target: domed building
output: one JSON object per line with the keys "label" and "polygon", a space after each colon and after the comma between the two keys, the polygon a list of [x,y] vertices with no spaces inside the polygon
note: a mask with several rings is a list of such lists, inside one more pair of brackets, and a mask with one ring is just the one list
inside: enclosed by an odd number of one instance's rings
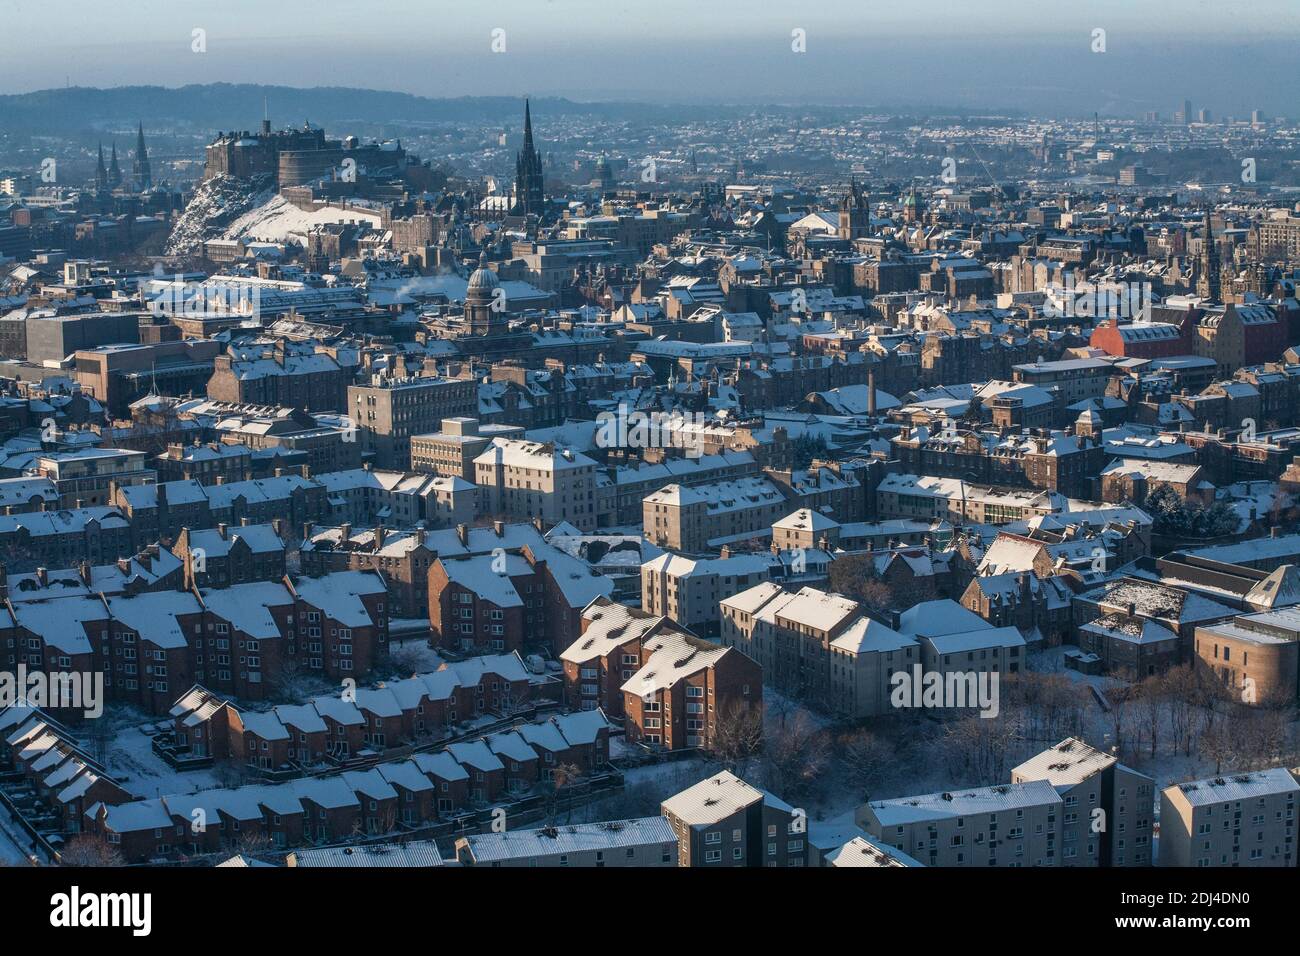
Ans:
{"label": "domed building", "polygon": [[926,209],[925,200],[917,194],[916,188],[913,184],[903,202],[903,219],[905,223],[911,224],[918,223],[923,219]]}
{"label": "domed building", "polygon": [[464,308],[466,324],[473,335],[498,335],[508,331],[508,321],[503,289],[499,293],[500,281],[496,273],[487,266],[486,251],[480,254],[479,266],[469,277]]}

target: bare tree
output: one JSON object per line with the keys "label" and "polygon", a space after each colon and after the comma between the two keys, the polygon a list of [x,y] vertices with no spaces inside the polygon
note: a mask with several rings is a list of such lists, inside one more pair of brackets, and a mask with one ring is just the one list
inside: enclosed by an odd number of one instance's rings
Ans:
{"label": "bare tree", "polygon": [[1023,740],[1023,716],[1017,712],[1004,710],[997,718],[985,718],[976,715],[955,720],[948,725],[943,740],[944,750],[954,774],[971,778],[978,783],[991,784],[1002,780],[1007,776]]}
{"label": "bare tree", "polygon": [[872,610],[881,611],[895,607],[898,602],[898,596],[891,587],[878,576],[874,561],[868,553],[843,557],[831,563],[829,577],[830,589],[860,601]]}
{"label": "bare tree", "polygon": [[[551,777],[543,783],[547,818],[553,825],[556,821],[560,802],[563,792],[579,782],[583,775],[580,767],[572,763],[564,763],[556,766],[552,771]],[[568,804],[566,820],[571,818],[573,808],[571,799]]]}
{"label": "bare tree", "polygon": [[421,642],[415,642],[410,644],[406,643],[390,646],[387,663],[389,667],[394,673],[407,676],[417,673],[421,665],[427,658],[426,654],[427,646]]}
{"label": "bare tree", "polygon": [[764,749],[765,778],[769,788],[789,799],[800,800],[812,793],[828,761],[830,740],[825,732],[814,724],[802,710],[777,727],[768,729]]}
{"label": "bare tree", "polygon": [[1159,676],[1152,676],[1135,687],[1135,702],[1140,722],[1147,738],[1150,758],[1154,759],[1159,751],[1159,743],[1164,714],[1166,686]]}
{"label": "bare tree", "polygon": [[60,853],[60,861],[62,865],[73,867],[109,867],[126,865],[124,859],[116,848],[92,834],[84,833],[71,838]]}
{"label": "bare tree", "polygon": [[749,706],[740,702],[734,702],[717,718],[713,739],[712,754],[724,768],[744,777],[745,771],[762,750],[764,733],[762,708]]}
{"label": "bare tree", "polygon": [[1215,762],[1215,773],[1220,774],[1226,769],[1234,768],[1241,758],[1242,729],[1221,715],[1209,725],[1201,736],[1200,752]]}
{"label": "bare tree", "polygon": [[271,853],[276,849],[272,837],[264,832],[247,830],[242,832],[234,844],[235,852],[247,856],[254,857]]}
{"label": "bare tree", "polygon": [[1198,709],[1204,704],[1205,698],[1200,680],[1192,666],[1184,665],[1169,669],[1163,676],[1172,743],[1175,750],[1189,757],[1199,729]]}
{"label": "bare tree", "polygon": [[1289,713],[1280,707],[1262,706],[1253,710],[1248,718],[1233,723],[1241,738],[1241,748],[1243,757],[1252,768],[1275,766],[1284,761],[1289,748],[1290,732]]}
{"label": "bare tree", "polygon": [[842,734],[836,743],[837,762],[842,765],[849,781],[856,791],[861,791],[865,802],[872,787],[879,783],[893,758],[893,749],[885,739],[867,729],[859,729]]}
{"label": "bare tree", "polygon": [[1134,708],[1134,690],[1129,687],[1119,687],[1107,690],[1106,697],[1110,707],[1109,714],[1113,743],[1116,753],[1130,752],[1129,728]]}

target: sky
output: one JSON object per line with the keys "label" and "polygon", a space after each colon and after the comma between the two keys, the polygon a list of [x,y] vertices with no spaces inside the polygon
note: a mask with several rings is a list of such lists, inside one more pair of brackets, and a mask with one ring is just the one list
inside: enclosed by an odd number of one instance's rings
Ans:
{"label": "sky", "polygon": [[[1293,52],[1300,29],[1300,0],[696,0],[473,0],[318,0],[314,3],[270,0],[0,0],[0,94],[56,87],[245,82],[306,86],[337,85],[396,90],[429,96],[559,94],[573,98],[708,102],[846,102],[892,106],[925,105],[1138,114],[1150,108],[1172,112],[1185,96],[1222,113],[1260,108],[1283,113],[1296,102],[1300,85]],[[803,31],[805,52],[795,52],[796,31]],[[1104,30],[1104,51],[1096,51],[1096,30]]]}

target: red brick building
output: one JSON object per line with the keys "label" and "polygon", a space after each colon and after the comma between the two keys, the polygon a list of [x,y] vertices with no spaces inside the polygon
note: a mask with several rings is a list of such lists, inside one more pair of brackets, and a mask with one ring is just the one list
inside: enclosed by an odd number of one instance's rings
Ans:
{"label": "red brick building", "polygon": [[716,746],[721,721],[754,720],[761,728],[762,708],[762,667],[735,648],[725,647],[681,633],[664,633],[653,636],[642,646],[642,666],[622,685],[627,742],[672,750],[690,748],[710,750]]}

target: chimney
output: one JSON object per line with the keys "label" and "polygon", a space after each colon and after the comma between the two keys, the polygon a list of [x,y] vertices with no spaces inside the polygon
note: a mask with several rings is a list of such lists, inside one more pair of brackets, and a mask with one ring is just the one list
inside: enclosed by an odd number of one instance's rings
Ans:
{"label": "chimney", "polygon": [[242,516],[240,519],[240,527],[246,527],[250,525],[250,519],[246,516]]}
{"label": "chimney", "polygon": [[541,516],[535,515],[532,519],[532,523],[533,525],[539,533],[544,533],[543,522]]}
{"label": "chimney", "polygon": [[89,587],[92,582],[92,578],[91,565],[87,560],[83,560],[78,566],[79,575],[84,584]]}
{"label": "chimney", "polygon": [[340,544],[346,546],[351,536],[352,527],[350,523],[343,523],[340,527]]}
{"label": "chimney", "polygon": [[415,539],[418,546],[423,546],[425,542],[425,529],[421,526],[417,526],[414,530]]}
{"label": "chimney", "polygon": [[386,534],[385,527],[381,524],[375,527],[374,532],[375,551],[380,550],[383,546]]}
{"label": "chimney", "polygon": [[311,539],[314,526],[313,522],[305,522],[303,525],[303,541],[305,542]]}
{"label": "chimney", "polygon": [[494,532],[498,538],[504,537],[504,529],[505,525],[503,521],[499,520],[493,520],[493,528]]}
{"label": "chimney", "polygon": [[271,521],[272,527],[277,536],[283,538],[284,534],[284,519],[276,517]]}
{"label": "chimney", "polygon": [[224,485],[225,481],[225,477],[222,475],[216,475],[214,481],[215,485],[219,486]]}
{"label": "chimney", "polygon": [[877,416],[877,404],[876,379],[874,364],[868,368],[868,380],[867,384],[868,388],[868,415],[873,418]]}
{"label": "chimney", "polygon": [[457,535],[462,545],[468,546],[468,526],[462,523],[456,526]]}
{"label": "chimney", "polygon": [[312,472],[310,464],[305,464],[301,466],[301,476],[305,479],[310,479],[312,476]]}
{"label": "chimney", "polygon": [[48,586],[48,570],[44,567],[37,567],[35,570],[35,577],[42,588]]}
{"label": "chimney", "polygon": [[218,524],[217,528],[219,535],[223,540],[227,538],[228,526],[225,522],[219,523]]}

